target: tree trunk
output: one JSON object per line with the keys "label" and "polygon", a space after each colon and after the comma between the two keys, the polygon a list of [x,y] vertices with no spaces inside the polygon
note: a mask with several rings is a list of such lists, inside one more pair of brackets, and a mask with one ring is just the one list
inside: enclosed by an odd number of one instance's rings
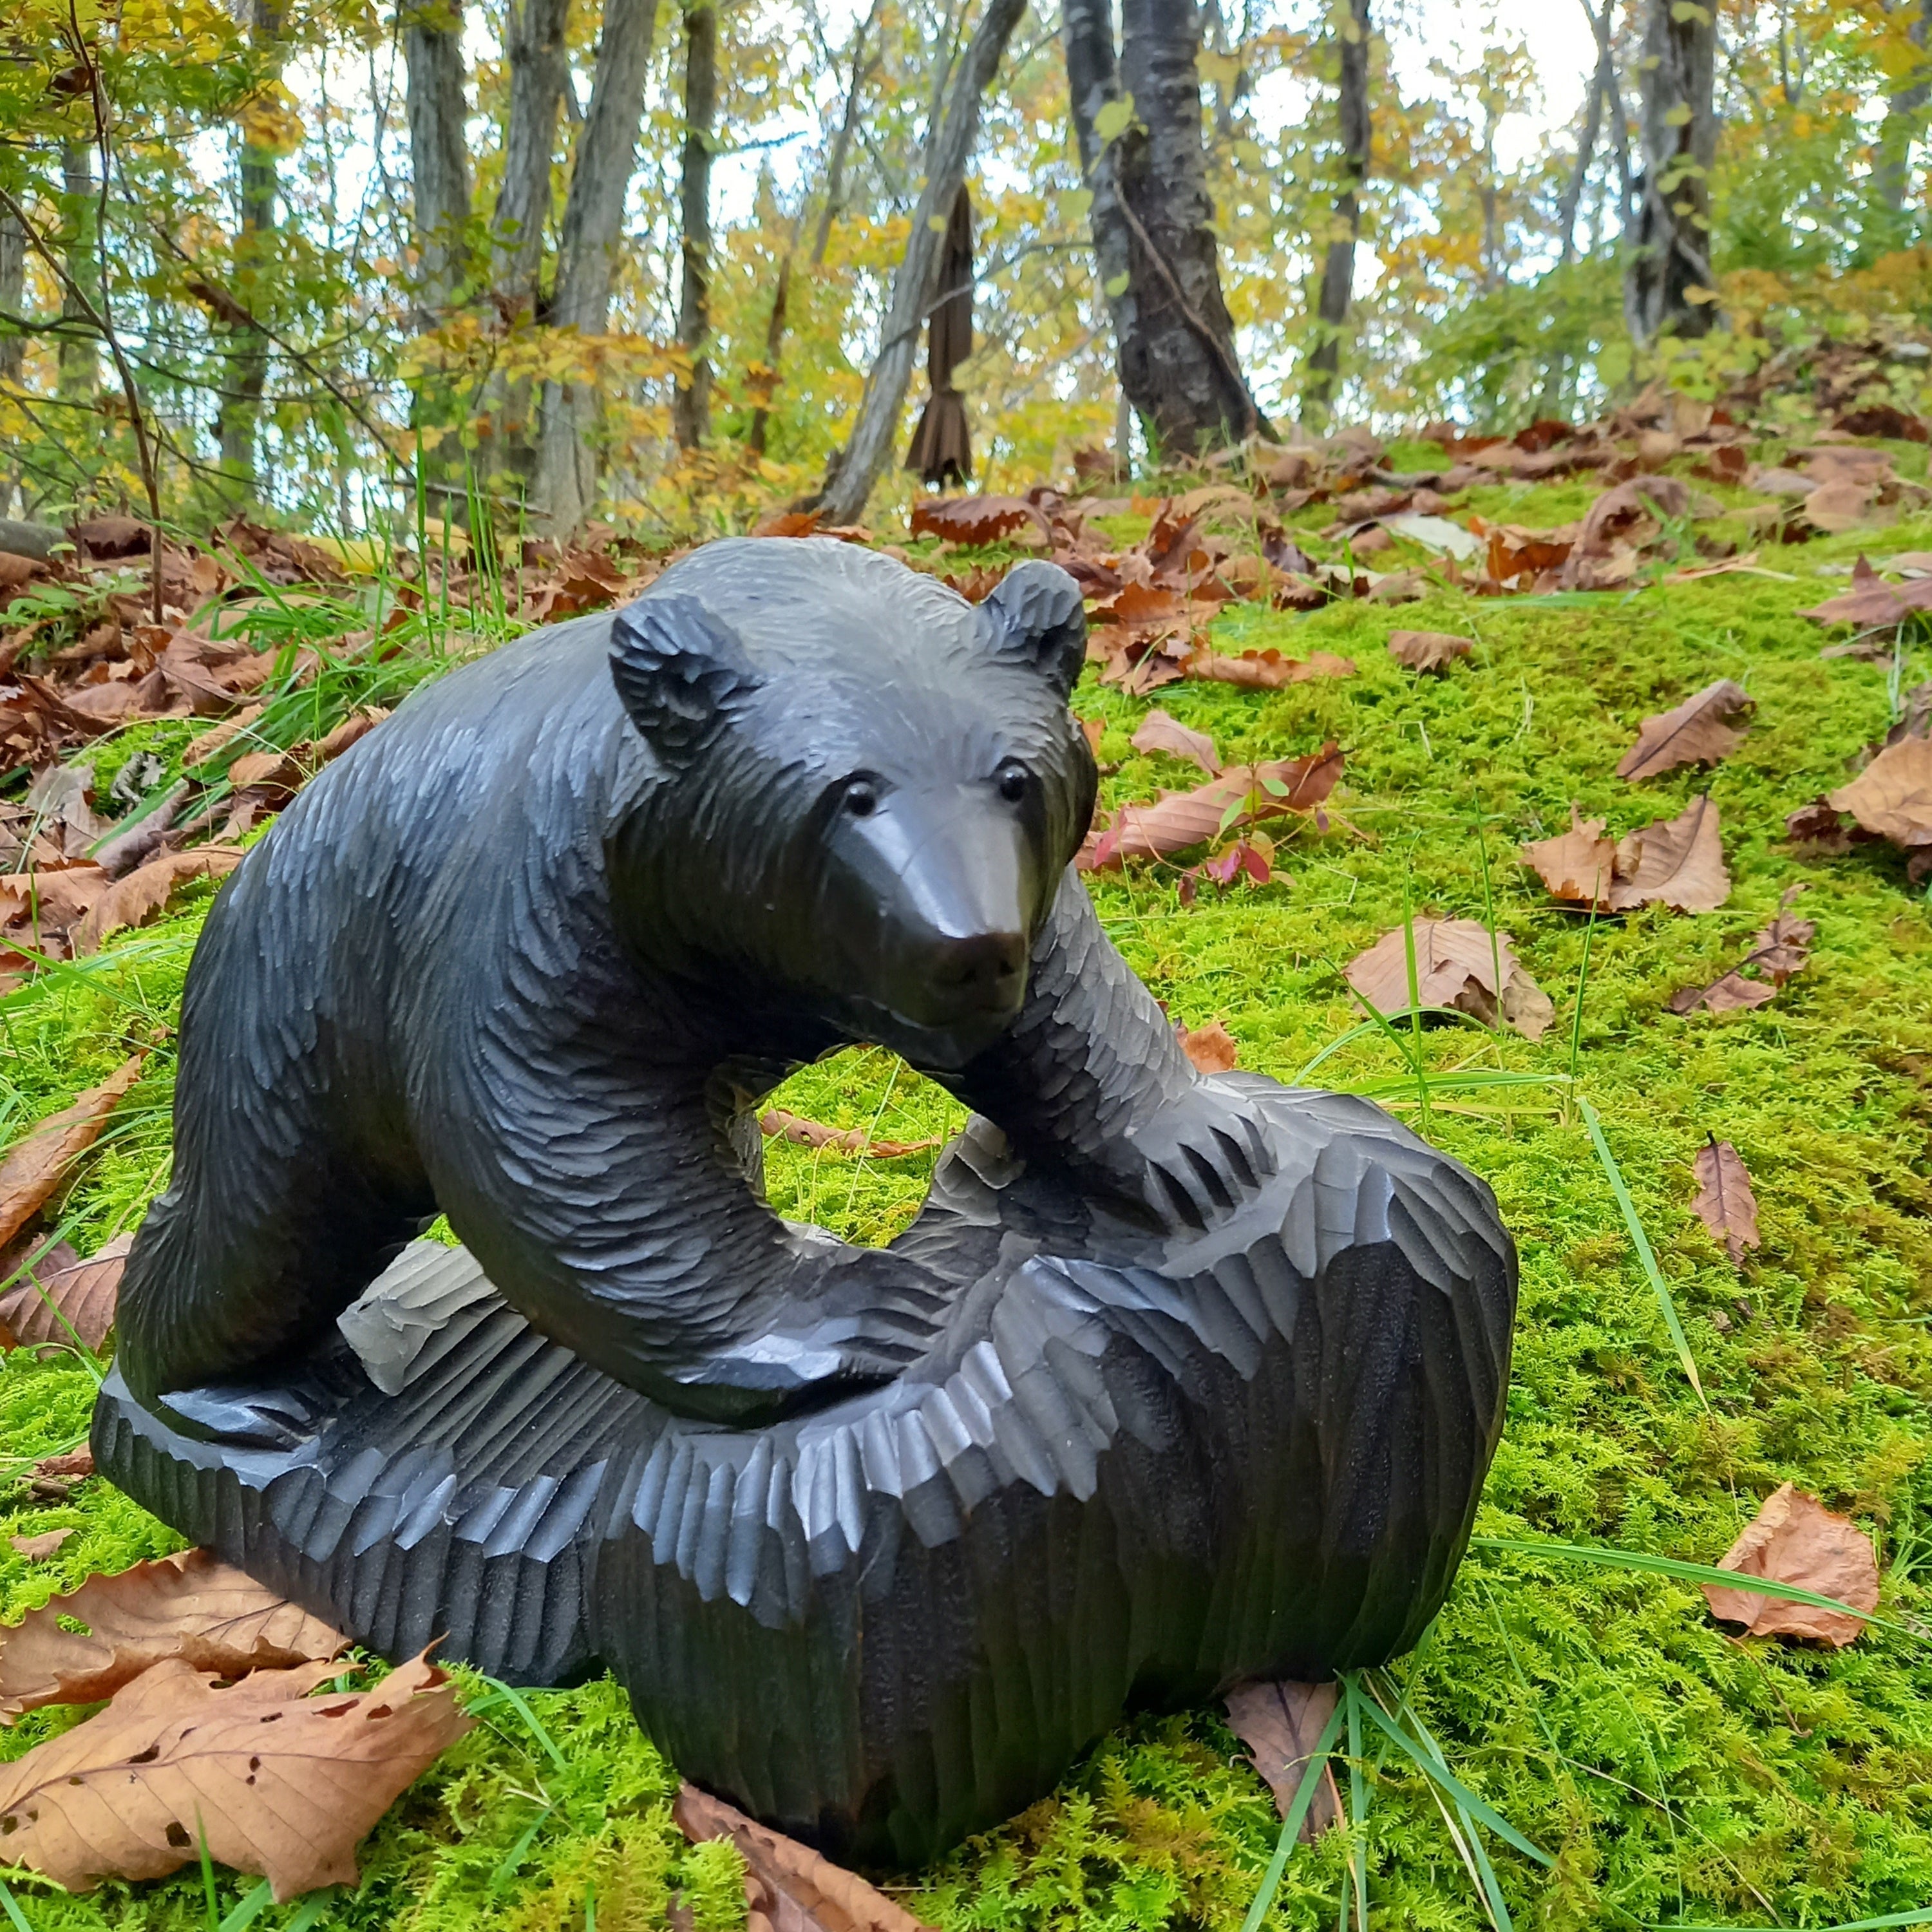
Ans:
{"label": "tree trunk", "polygon": [[713,0],[686,8],[686,64],[685,92],[686,130],[681,174],[682,275],[678,340],[692,361],[690,379],[678,386],[674,400],[674,430],[681,449],[700,448],[709,437],[711,371],[706,350],[709,336],[712,240],[710,205],[711,162],[716,115],[717,20]]}
{"label": "tree trunk", "polygon": [[1638,341],[1648,344],[1664,333],[1701,337],[1717,320],[1710,261],[1709,173],[1714,157],[1717,127],[1713,95],[1715,49],[1714,0],[1649,0],[1642,62],[1642,193],[1625,274],[1624,304],[1627,322]]}
{"label": "tree trunk", "polygon": [[1576,160],[1562,195],[1558,210],[1559,266],[1567,265],[1574,256],[1575,231],[1583,188],[1594,160],[1604,104],[1610,83],[1600,52],[1599,62],[1589,86]]}
{"label": "tree trunk", "polygon": [[[24,230],[10,210],[0,210],[0,312],[14,316],[22,315],[26,290],[26,237]],[[23,376],[26,335],[0,322],[0,382],[19,386]]]}
{"label": "tree trunk", "polygon": [[506,321],[528,320],[535,310],[544,228],[550,205],[551,170],[568,64],[564,35],[568,0],[508,0],[502,46],[511,75],[502,178],[491,226],[491,281],[493,294]]}
{"label": "tree trunk", "polygon": [[[1122,50],[1116,61],[1111,0],[1064,0],[1063,32],[1077,140],[1094,200],[1089,214],[1100,278],[1112,314],[1122,387],[1161,450],[1190,456],[1204,446],[1273,432],[1254,401],[1234,356],[1232,322],[1221,294],[1205,176],[1198,70],[1198,20],[1194,0],[1124,0]],[[1111,124],[1131,96],[1134,120],[1117,134]]]}
{"label": "tree trunk", "polygon": [[[268,372],[269,344],[260,328],[238,320],[226,332],[226,365],[217,423],[220,462],[226,493],[243,506],[256,502],[260,494],[256,445],[262,401]],[[238,226],[234,254],[233,293],[242,310],[252,314],[261,302],[274,266],[271,256],[279,186],[278,158],[274,148],[248,140],[244,125],[238,165]],[[283,29],[279,9],[266,0],[252,0],[248,21],[257,47],[272,47]]]}
{"label": "tree trunk", "polygon": [[97,398],[99,380],[98,349],[92,335],[88,305],[98,310],[99,289],[98,184],[93,171],[94,151],[85,143],[65,142],[62,147],[63,189],[60,206],[62,250],[67,275],[75,286],[65,290],[61,315],[67,328],[62,336],[58,356],[57,394],[64,401],[92,408]]}
{"label": "tree trunk", "polygon": [[1304,421],[1324,425],[1330,411],[1339,374],[1341,342],[1349,310],[1360,220],[1360,191],[1366,176],[1371,141],[1370,88],[1370,0],[1348,0],[1348,10],[1341,15],[1338,105],[1342,149],[1342,186],[1337,196],[1334,228],[1326,252],[1317,305],[1318,338],[1309,358],[1301,410]]}
{"label": "tree trunk", "polygon": [[829,467],[820,509],[828,524],[850,524],[862,514],[870,491],[897,440],[900,416],[916,356],[921,330],[933,302],[945,216],[956,197],[976,136],[982,95],[994,76],[1028,0],[989,0],[956,70],[944,111],[928,135],[926,178],[912,221],[905,254],[896,274],[878,354],[870,371],[851,437]]}
{"label": "tree trunk", "polygon": [[[590,106],[578,142],[562,220],[550,319],[553,326],[594,338],[605,331],[626,198],[633,172],[658,0],[607,0]],[[542,392],[539,450],[532,494],[534,508],[554,533],[567,535],[582,525],[595,500],[598,469],[596,448],[596,391],[592,384],[546,382]]]}
{"label": "tree trunk", "polygon": [[1877,140],[1872,185],[1872,200],[1884,212],[1878,225],[1884,232],[1877,238],[1891,248],[1909,245],[1917,224],[1908,212],[1910,149],[1921,129],[1928,98],[1932,98],[1926,56],[1932,23],[1932,0],[1904,0],[1910,16],[1906,36],[1918,53],[1918,62],[1889,98]]}
{"label": "tree trunk", "polygon": [[422,0],[403,16],[414,221],[418,255],[418,295],[422,308],[432,314],[456,301],[469,277],[467,230],[471,208],[460,0]]}

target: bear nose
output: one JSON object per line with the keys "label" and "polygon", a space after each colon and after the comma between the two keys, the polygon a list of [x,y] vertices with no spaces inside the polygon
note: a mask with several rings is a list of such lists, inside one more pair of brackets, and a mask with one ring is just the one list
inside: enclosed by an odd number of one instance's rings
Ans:
{"label": "bear nose", "polygon": [[934,948],[931,970],[934,983],[949,994],[979,997],[989,1004],[1000,1004],[1011,997],[1025,963],[1027,948],[1024,936],[1015,932],[988,932],[940,941]]}

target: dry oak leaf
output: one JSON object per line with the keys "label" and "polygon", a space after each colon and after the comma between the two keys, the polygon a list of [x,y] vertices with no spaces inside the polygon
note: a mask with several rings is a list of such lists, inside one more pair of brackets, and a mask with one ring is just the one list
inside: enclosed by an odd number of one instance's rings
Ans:
{"label": "dry oak leaf", "polygon": [[1184,1024],[1176,1026],[1176,1034],[1184,1053],[1197,1071],[1215,1076],[1234,1070],[1238,1063],[1239,1047],[1222,1022],[1217,1018],[1202,1028],[1190,1030]]}
{"label": "dry oak leaf", "polygon": [[1207,842],[1220,835],[1232,807],[1238,812],[1236,823],[1292,812],[1315,812],[1331,794],[1342,772],[1345,755],[1332,740],[1320,751],[1299,758],[1232,768],[1189,793],[1168,794],[1152,805],[1124,806],[1105,832],[1090,831],[1076,860],[1082,870],[1106,870],[1127,858],[1165,857]]}
{"label": "dry oak leaf", "polygon": [[[164,1660],[179,1659],[188,1669],[234,1678],[247,1672],[334,1659],[346,1647],[347,1640],[327,1624],[202,1548],[137,1564],[118,1574],[92,1576],[74,1591],[28,1612],[20,1624],[0,1630],[0,1724],[45,1705],[89,1703],[109,1696]],[[88,1625],[88,1634],[61,1628],[62,1617]]]}
{"label": "dry oak leaf", "polygon": [[1212,736],[1184,725],[1163,710],[1157,706],[1148,713],[1130,741],[1134,750],[1146,754],[1160,752],[1193,762],[1211,777],[1218,776],[1222,768]]}
{"label": "dry oak leaf", "polygon": [[[1306,1774],[1308,1759],[1336,1708],[1339,1688],[1333,1682],[1321,1684],[1256,1679],[1238,1685],[1225,1699],[1229,1726],[1248,1750],[1249,1760],[1270,1788],[1279,1816],[1286,1818]],[[1312,1843],[1341,1817],[1340,1794],[1331,1766],[1324,1764],[1299,1834],[1300,1841]]]}
{"label": "dry oak leaf", "polygon": [[[1496,932],[1474,920],[1419,919],[1412,921],[1418,1003],[1424,1008],[1444,1008],[1464,1012],[1493,1027],[1496,1023],[1499,1004],[1502,1022],[1532,1041],[1540,1040],[1555,1018],[1553,1005],[1516,957],[1510,934]],[[1348,964],[1344,976],[1362,999],[1386,1016],[1409,1010],[1408,943],[1400,928],[1391,930]]]}
{"label": "dry oak leaf", "polygon": [[1616,766],[1616,776],[1630,781],[1648,778],[1690,763],[1714,764],[1730,754],[1742,740],[1745,732],[1732,722],[1754,709],[1754,701],[1739,685],[1728,679],[1714,682],[1666,712],[1645,718],[1637,740]]}
{"label": "dry oak leaf", "polygon": [[[1670,1011],[1684,1016],[1701,1006],[1714,1014],[1761,1005],[1772,999],[1792,976],[1808,962],[1816,923],[1792,916],[1789,909],[1803,886],[1790,887],[1781,898],[1778,910],[1772,923],[1756,936],[1753,950],[1738,966],[1706,987],[1682,989],[1668,1002]],[[1766,976],[1761,979],[1746,978],[1744,970],[1754,967]]]}
{"label": "dry oak leaf", "polygon": [[1615,877],[1616,844],[1603,836],[1605,821],[1600,819],[1583,820],[1574,802],[1568,831],[1522,847],[1522,860],[1539,874],[1552,897],[1567,903],[1606,910],[1611,909],[1610,894]]}
{"label": "dry oak leaf", "polygon": [[82,1092],[73,1104],[38,1123],[0,1159],[0,1245],[10,1241],[61,1184],[74,1162],[93,1144],[114,1108],[140,1077],[144,1056],[136,1054],[104,1082]]}
{"label": "dry oak leaf", "polygon": [[116,1238],[84,1261],[63,1244],[32,1267],[28,1276],[0,1296],[0,1349],[45,1345],[70,1345],[76,1340],[90,1352],[100,1349],[113,1326],[120,1282],[133,1239],[131,1234]]}
{"label": "dry oak leaf", "polygon": [[[1826,1510],[1788,1482],[1774,1492],[1716,1567],[1798,1587],[1832,1597],[1857,1610],[1875,1610],[1879,1598],[1878,1570],[1871,1539],[1850,1521]],[[1738,1588],[1707,1584],[1702,1586],[1713,1616],[1724,1622],[1744,1624],[1748,1635],[1780,1635],[1813,1639],[1840,1648],[1856,1640],[1865,1628],[1864,1619],[1844,1612]]]}
{"label": "dry oak leaf", "polygon": [[1860,826],[1906,849],[1932,843],[1932,740],[1909,736],[1886,747],[1850,783],[1827,794],[1828,802],[1838,810],[1850,812]]}
{"label": "dry oak leaf", "polygon": [[208,844],[188,852],[165,854],[141,866],[115,882],[98,898],[73,935],[74,951],[79,956],[97,952],[104,940],[115,930],[140,925],[162,911],[175,889],[198,878],[219,879],[239,864],[244,854],[232,848]]}
{"label": "dry oak leaf", "polygon": [[672,1810],[674,1822],[694,1844],[723,1837],[731,1840],[746,1862],[753,1932],[761,1915],[775,1932],[931,1932],[931,1929],[875,1888],[810,1848],[758,1823],[736,1809],[686,1782],[682,1786]]}
{"label": "dry oak leaf", "polygon": [[8,1539],[15,1552],[28,1561],[43,1561],[53,1556],[76,1532],[70,1526],[32,1535],[13,1535]]}
{"label": "dry oak leaf", "polygon": [[266,1875],[278,1900],[330,1885],[357,1882],[355,1847],[396,1798],[449,1745],[471,1728],[448,1676],[422,1655],[400,1665],[364,1693],[309,1696],[338,1670],[332,1662],[255,1672],[226,1689],[182,1657],[166,1658],[118,1692],[104,1710],[0,1768],[0,1827],[8,1861],[36,1870],[70,1891],[88,1891],[104,1878],[154,1880],[207,1855],[236,1870]]}
{"label": "dry oak leaf", "polygon": [[1390,654],[1399,664],[1418,672],[1444,672],[1456,659],[1469,657],[1473,648],[1473,640],[1454,634],[1431,632],[1400,630],[1391,633],[1387,642]]}
{"label": "dry oak leaf", "polygon": [[1700,1186],[1692,1208],[1714,1238],[1722,1241],[1733,1266],[1742,1266],[1744,1252],[1762,1246],[1757,1222],[1757,1205],[1745,1166],[1732,1143],[1712,1140],[1696,1156],[1693,1169]]}

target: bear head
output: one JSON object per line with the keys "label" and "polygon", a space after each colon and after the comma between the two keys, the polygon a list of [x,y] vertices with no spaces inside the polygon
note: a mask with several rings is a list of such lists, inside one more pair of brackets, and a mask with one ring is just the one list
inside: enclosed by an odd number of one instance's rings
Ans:
{"label": "bear head", "polygon": [[878,1043],[934,1072],[956,1071],[993,1043],[1021,1010],[1032,946],[1091,817],[1097,779],[1091,752],[1066,704],[1084,658],[1085,624],[1078,585],[1052,565],[1022,563],[979,606],[891,558],[830,539],[746,538],[715,542],[674,566],[614,620],[610,668],[626,713],[648,753],[649,772],[614,838],[610,871],[620,933],[644,964],[679,978],[729,1022],[736,1051],[803,1058],[838,1040]]}

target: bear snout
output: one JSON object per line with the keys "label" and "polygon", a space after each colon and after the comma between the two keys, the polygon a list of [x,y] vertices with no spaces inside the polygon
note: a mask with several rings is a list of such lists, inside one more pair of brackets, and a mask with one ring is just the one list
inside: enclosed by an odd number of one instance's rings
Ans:
{"label": "bear snout", "polygon": [[948,1003],[1003,1010],[1017,1006],[1022,994],[1028,946],[1024,935],[1016,932],[982,933],[938,941],[932,948],[928,970],[934,985]]}

